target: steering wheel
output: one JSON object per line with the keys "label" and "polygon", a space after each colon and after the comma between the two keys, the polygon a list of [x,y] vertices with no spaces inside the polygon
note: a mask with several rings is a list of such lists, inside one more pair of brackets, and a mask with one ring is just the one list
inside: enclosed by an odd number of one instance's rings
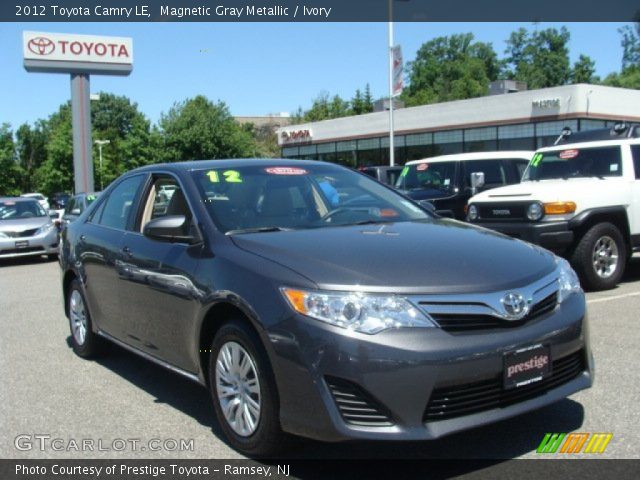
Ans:
{"label": "steering wheel", "polygon": [[342,206],[334,209],[328,212],[319,219],[319,221],[324,222],[325,222],[335,215],[339,213],[347,211],[352,210],[352,209]]}

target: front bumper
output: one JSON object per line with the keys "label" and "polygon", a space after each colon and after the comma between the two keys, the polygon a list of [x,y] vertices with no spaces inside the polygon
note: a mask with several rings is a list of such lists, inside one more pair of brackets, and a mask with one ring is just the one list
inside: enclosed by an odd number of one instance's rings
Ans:
{"label": "front bumper", "polygon": [[58,230],[55,228],[44,234],[29,237],[11,238],[0,238],[0,258],[11,258],[29,256],[58,254]]}
{"label": "front bumper", "polygon": [[[593,384],[593,360],[589,346],[584,296],[580,294],[571,297],[545,317],[520,327],[480,333],[452,334],[440,329],[402,329],[371,335],[353,333],[301,316],[293,316],[268,331],[275,375],[280,396],[281,424],[284,430],[300,435],[327,441],[355,439],[384,440],[428,440],[511,417],[551,404]],[[580,357],[580,367],[571,378],[551,384],[548,388],[510,403],[434,421],[427,416],[427,408],[438,393],[447,390],[502,379],[504,353],[536,344],[549,346],[552,361]],[[354,386],[390,419],[389,424],[371,425],[355,424],[345,417],[336,400],[336,392],[330,387],[336,380],[340,388],[340,382]]]}
{"label": "front bumper", "polygon": [[497,231],[506,235],[533,243],[552,251],[561,253],[574,242],[574,233],[570,229],[567,221],[530,223],[526,222],[498,222],[476,221],[471,224],[478,226]]}

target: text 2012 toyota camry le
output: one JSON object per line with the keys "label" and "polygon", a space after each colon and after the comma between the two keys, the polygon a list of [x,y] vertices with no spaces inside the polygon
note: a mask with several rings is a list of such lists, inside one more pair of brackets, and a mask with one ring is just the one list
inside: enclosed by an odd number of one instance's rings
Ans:
{"label": "text 2012 toyota camry le", "polygon": [[593,361],[589,345],[585,299],[575,274],[567,262],[538,247],[452,220],[436,218],[391,189],[357,172],[317,161],[258,160],[202,161],[144,167],[119,177],[62,235],[61,258],[64,297],[74,351],[82,357],[93,356],[106,339],[209,387],[217,417],[230,445],[248,454],[265,455],[277,448],[284,432],[329,441],[353,439],[410,440],[430,439],[513,416],[555,402],[592,384]]}

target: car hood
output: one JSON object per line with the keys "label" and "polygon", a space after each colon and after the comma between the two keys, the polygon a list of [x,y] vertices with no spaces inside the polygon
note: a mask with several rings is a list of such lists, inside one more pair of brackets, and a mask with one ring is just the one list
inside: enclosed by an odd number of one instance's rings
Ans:
{"label": "car hood", "polygon": [[555,267],[554,255],[540,248],[479,227],[447,219],[432,220],[373,225],[336,227],[278,232],[267,232],[232,236],[232,240],[241,249],[271,260],[299,273],[315,283],[322,289],[353,290],[375,292],[411,293],[486,292],[515,288],[526,285],[552,272]]}
{"label": "car hood", "polygon": [[26,218],[8,219],[0,220],[0,232],[19,232],[32,229],[38,228],[48,223],[51,221],[49,217],[32,217],[30,218]]}
{"label": "car hood", "polygon": [[478,194],[471,199],[470,203],[474,201],[493,201],[491,202],[537,200],[545,202],[570,201],[592,197],[594,191],[602,195],[603,191],[615,191],[620,189],[620,182],[614,179],[606,177],[602,179],[589,177],[591,178],[573,178],[565,180],[560,179],[535,181],[526,181],[519,184],[515,184],[486,191]]}

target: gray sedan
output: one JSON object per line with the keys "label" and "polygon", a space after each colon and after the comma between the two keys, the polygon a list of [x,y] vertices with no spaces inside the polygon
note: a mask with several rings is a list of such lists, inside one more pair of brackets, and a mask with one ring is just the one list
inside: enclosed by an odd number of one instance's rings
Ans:
{"label": "gray sedan", "polygon": [[58,231],[47,212],[43,209],[37,200],[30,198],[0,198],[0,258],[6,258],[37,255],[47,255],[52,259],[57,257],[58,249]]}

